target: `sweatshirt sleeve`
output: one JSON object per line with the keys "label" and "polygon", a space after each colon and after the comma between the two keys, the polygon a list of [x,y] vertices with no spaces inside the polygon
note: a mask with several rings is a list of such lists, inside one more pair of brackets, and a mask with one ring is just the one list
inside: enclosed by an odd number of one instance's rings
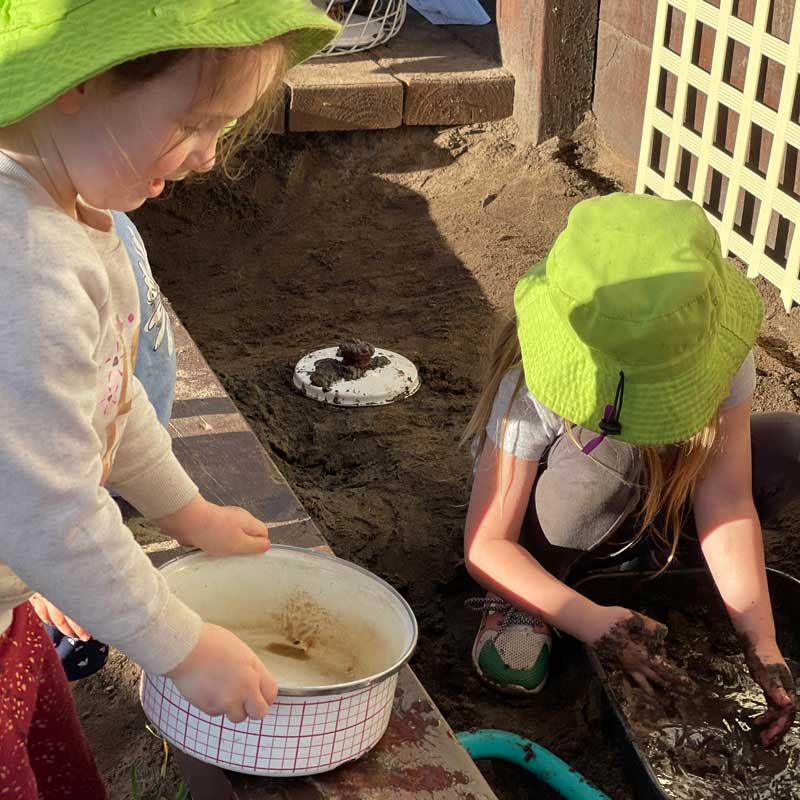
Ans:
{"label": "sweatshirt sleeve", "polygon": [[170,435],[160,423],[141,383],[136,376],[132,376],[132,406],[127,418],[123,437],[117,452],[113,467],[107,482],[118,493],[149,519],[157,519],[177,511],[191,501],[198,492],[198,488],[185,471],[173,453]]}
{"label": "sweatshirt sleeve", "polygon": [[[0,222],[0,262],[6,293],[5,311],[0,317],[0,538],[0,557],[19,577],[99,638],[117,647],[146,670],[160,675],[176,666],[197,643],[202,623],[198,615],[171,594],[162,575],[154,568],[123,523],[118,508],[101,484],[103,443],[91,423],[97,400],[97,347],[101,309],[108,298],[108,279],[100,259],[88,251],[79,231],[71,233],[71,224],[54,210],[25,209],[16,216],[5,207]],[[122,469],[123,483],[136,496],[144,484],[139,475],[140,455],[126,452]],[[162,441],[154,473],[178,475]],[[147,424],[146,414],[133,426]]]}

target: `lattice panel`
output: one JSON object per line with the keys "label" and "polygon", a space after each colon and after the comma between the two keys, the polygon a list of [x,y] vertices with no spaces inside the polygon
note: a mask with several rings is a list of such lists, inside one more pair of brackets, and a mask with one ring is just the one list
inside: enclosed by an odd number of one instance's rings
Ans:
{"label": "lattice panel", "polygon": [[636,190],[674,199],[688,197],[703,206],[718,230],[724,254],[736,255],[748,265],[748,276],[762,275],[779,289],[787,311],[800,297],[800,170],[797,163],[800,146],[800,0],[659,0]]}

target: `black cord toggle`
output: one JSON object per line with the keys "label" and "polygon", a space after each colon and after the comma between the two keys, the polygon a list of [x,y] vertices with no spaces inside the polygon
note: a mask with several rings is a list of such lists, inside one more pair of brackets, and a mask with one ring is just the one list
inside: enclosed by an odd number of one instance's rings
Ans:
{"label": "black cord toggle", "polygon": [[620,371],[619,376],[619,380],[615,394],[614,404],[606,406],[604,417],[599,423],[599,427],[602,432],[607,435],[620,435],[622,428],[620,420],[620,415],[622,408],[624,396],[624,372]]}

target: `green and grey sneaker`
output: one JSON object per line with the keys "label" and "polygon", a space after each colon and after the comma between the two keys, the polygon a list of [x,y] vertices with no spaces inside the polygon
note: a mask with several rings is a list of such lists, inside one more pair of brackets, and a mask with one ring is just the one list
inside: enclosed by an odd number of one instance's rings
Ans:
{"label": "green and grey sneaker", "polygon": [[472,598],[465,603],[468,608],[483,612],[483,618],[472,649],[472,660],[481,679],[499,691],[512,694],[535,694],[543,689],[549,672],[549,663],[552,646],[551,629],[540,617],[516,609],[502,599],[490,595],[485,598]]}

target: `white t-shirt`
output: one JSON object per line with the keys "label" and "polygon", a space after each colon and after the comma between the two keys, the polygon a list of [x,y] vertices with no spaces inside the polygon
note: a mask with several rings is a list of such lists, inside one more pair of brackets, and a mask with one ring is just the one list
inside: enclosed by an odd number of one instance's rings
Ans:
{"label": "white t-shirt", "polygon": [[[531,461],[539,461],[544,452],[566,430],[563,418],[541,404],[523,385],[509,407],[510,402],[520,376],[520,368],[508,370],[502,381],[495,398],[491,415],[486,428],[487,435],[496,446],[517,457]],[[726,409],[736,406],[754,392],[756,379],[754,358],[752,350],[747,356],[731,382],[728,395],[719,408]],[[507,422],[503,432],[503,422],[507,415]]]}

